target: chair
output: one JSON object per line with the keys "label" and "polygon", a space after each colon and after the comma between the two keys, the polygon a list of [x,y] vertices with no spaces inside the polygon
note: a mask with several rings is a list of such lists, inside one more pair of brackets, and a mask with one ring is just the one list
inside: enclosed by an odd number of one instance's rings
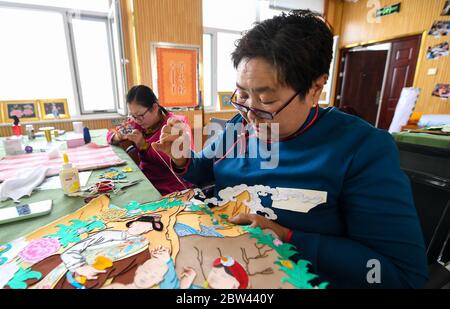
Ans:
{"label": "chair", "polygon": [[219,124],[222,128],[224,131],[227,121],[229,120],[218,118],[211,117],[213,118],[210,118],[210,123],[214,123]]}
{"label": "chair", "polygon": [[402,169],[408,176],[411,182],[411,186],[415,205],[424,236],[429,268],[429,280],[424,288],[432,289],[442,288],[450,282],[450,272],[444,265],[450,261],[450,254],[449,250],[450,244],[448,240],[450,233],[450,151],[446,149],[399,142],[397,142],[400,156],[400,164]]}

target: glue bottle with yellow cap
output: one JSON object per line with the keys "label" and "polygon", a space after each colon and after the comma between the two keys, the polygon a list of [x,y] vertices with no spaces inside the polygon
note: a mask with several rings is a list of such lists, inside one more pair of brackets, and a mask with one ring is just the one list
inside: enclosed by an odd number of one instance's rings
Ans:
{"label": "glue bottle with yellow cap", "polygon": [[78,169],[72,167],[72,165],[69,161],[69,159],[67,153],[63,154],[64,163],[61,170],[59,174],[62,188],[65,194],[70,194],[79,191],[80,187],[79,174]]}

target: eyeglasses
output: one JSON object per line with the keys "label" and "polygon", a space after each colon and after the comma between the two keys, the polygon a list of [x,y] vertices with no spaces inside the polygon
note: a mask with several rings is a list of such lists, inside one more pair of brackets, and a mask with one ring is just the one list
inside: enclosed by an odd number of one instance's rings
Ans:
{"label": "eyeglasses", "polygon": [[143,121],[145,116],[150,109],[149,107],[143,114],[134,116],[134,115],[129,114],[128,117],[128,118],[132,119],[136,121]]}
{"label": "eyeglasses", "polygon": [[[262,119],[273,120],[276,115],[278,114],[291,103],[300,92],[295,93],[295,95],[288,100],[278,111],[274,112],[270,112],[245,106],[243,103],[245,103],[246,99],[239,99],[239,95],[237,93],[237,88],[230,99],[230,103],[239,111],[245,113],[249,113],[247,112],[252,111],[257,117]],[[243,101],[239,104],[238,101]]]}

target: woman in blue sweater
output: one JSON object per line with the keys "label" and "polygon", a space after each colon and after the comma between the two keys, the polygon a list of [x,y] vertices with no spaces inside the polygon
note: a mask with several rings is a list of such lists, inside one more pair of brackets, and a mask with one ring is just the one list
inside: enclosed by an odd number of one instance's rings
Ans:
{"label": "woman in blue sweater", "polygon": [[301,257],[312,262],[312,269],[322,280],[330,282],[330,287],[343,288],[422,288],[427,280],[427,264],[423,238],[408,179],[400,169],[398,154],[394,141],[387,132],[377,129],[357,117],[345,114],[333,108],[318,108],[319,97],[327,80],[332,54],[333,34],[320,15],[307,10],[299,10],[278,16],[258,24],[243,36],[232,55],[237,74],[236,90],[231,101],[240,113],[230,121],[224,132],[198,154],[190,153],[186,146],[181,154],[171,151],[179,148],[180,140],[189,140],[187,133],[176,132],[183,125],[175,120],[169,122],[162,130],[160,141],[151,146],[167,154],[172,158],[173,167],[188,181],[195,184],[216,182],[216,193],[223,189],[243,184],[250,186],[262,185],[281,192],[289,192],[317,201],[307,209],[300,204],[289,208],[270,198],[262,198],[261,202],[267,211],[234,217],[230,221],[236,224],[246,224],[272,229],[282,240],[295,244]]}

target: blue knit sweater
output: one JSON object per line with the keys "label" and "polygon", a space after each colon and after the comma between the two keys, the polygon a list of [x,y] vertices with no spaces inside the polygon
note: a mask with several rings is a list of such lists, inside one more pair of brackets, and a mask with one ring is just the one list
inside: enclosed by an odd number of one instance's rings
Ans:
{"label": "blue knit sweater", "polygon": [[[375,128],[361,119],[343,113],[334,108],[319,109],[318,118],[309,129],[294,138],[282,141],[272,146],[279,148],[278,166],[273,169],[261,169],[261,161],[269,161],[261,156],[254,158],[243,156],[224,159],[214,164],[220,158],[211,158],[220,149],[225,152],[229,148],[224,141],[225,134],[219,136],[216,141],[192,158],[183,177],[189,182],[199,185],[212,182],[216,183],[216,194],[222,189],[242,184],[327,191],[327,201],[306,213],[273,208],[277,216],[276,223],[293,230],[292,242],[297,248],[302,259],[310,260],[313,270],[322,280],[330,282],[330,287],[341,288],[422,288],[427,280],[427,261],[422,233],[413,201],[409,180],[400,169],[398,151],[390,133]],[[372,260],[379,261],[380,283],[370,283],[367,277],[373,267]],[[270,198],[262,198],[262,205],[270,208],[272,203]],[[260,142],[256,137],[250,137],[245,147]],[[229,123],[242,123],[242,117],[238,114]],[[305,125],[311,122],[315,113],[312,109]],[[234,154],[238,153],[239,147],[235,146]]]}

